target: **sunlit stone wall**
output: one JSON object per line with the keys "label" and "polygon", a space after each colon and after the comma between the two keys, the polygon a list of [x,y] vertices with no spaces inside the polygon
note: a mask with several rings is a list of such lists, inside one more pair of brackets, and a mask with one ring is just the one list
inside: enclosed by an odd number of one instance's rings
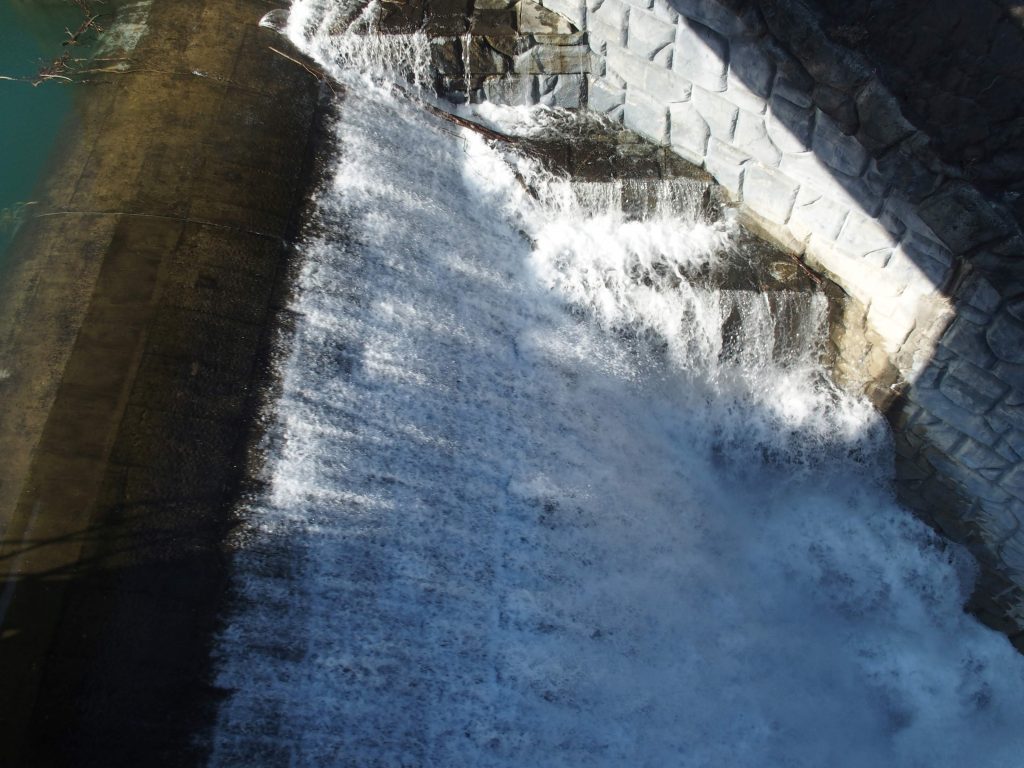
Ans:
{"label": "sunlit stone wall", "polygon": [[[592,54],[585,104],[706,168],[727,189],[757,229],[805,256],[808,263],[833,278],[850,296],[833,332],[837,375],[848,387],[863,390],[890,415],[897,432],[897,481],[902,498],[976,552],[986,569],[977,611],[1012,633],[1024,626],[1024,529],[1024,281],[1020,267],[1024,246],[1019,225],[1004,201],[971,185],[963,168],[947,164],[932,149],[932,139],[909,120],[871,61],[827,33],[817,12],[796,0],[540,0],[585,33]],[[1006,35],[1004,25],[990,34]]]}

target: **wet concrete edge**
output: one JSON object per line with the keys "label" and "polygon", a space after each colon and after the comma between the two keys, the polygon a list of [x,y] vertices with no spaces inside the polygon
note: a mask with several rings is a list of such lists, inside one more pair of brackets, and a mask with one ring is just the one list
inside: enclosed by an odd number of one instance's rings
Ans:
{"label": "wet concrete edge", "polygon": [[[194,0],[153,7],[147,35],[132,56],[131,71],[84,84],[72,138],[62,150],[44,207],[19,235],[22,299],[3,327],[2,352],[22,364],[7,397],[0,437],[17,450],[33,447],[13,513],[8,511],[0,549],[5,614],[0,637],[0,675],[6,688],[0,712],[0,763],[7,765],[200,765],[220,692],[211,683],[210,646],[226,587],[229,553],[225,549],[258,427],[257,415],[272,379],[273,340],[284,313],[302,207],[323,163],[325,99],[310,73],[267,49],[286,45],[255,23],[272,5],[244,0]],[[42,413],[41,428],[25,417]]]}

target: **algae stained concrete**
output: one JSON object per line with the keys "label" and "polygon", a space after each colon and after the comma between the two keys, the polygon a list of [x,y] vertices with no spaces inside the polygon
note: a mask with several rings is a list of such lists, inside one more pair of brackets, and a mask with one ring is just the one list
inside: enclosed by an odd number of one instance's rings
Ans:
{"label": "algae stained concrete", "polygon": [[281,304],[288,247],[314,163],[320,102],[318,85],[306,70],[268,50],[285,44],[257,21],[272,6],[250,0],[188,0],[155,3],[147,10],[145,33],[119,72],[94,76],[76,87],[77,106],[35,213],[14,244],[15,273],[0,309],[0,400],[0,580],[0,765],[191,765],[201,760],[203,726],[208,724],[217,695],[208,678],[208,642],[225,582],[224,538],[241,482],[259,382],[264,379],[272,325]]}

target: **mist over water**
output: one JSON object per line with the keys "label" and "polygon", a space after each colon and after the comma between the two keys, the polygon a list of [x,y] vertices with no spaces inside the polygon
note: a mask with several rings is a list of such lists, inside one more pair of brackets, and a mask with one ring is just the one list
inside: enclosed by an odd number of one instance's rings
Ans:
{"label": "mist over water", "polygon": [[[293,306],[297,322],[280,363],[283,382],[266,437],[265,491],[247,506],[234,560],[234,598],[217,646],[218,684],[231,691],[220,711],[211,765],[515,767],[554,766],[1020,766],[1024,757],[1024,662],[1004,639],[962,612],[973,574],[972,563],[896,505],[887,484],[891,459],[885,428],[869,408],[834,391],[819,364],[826,312],[823,298],[807,293],[720,291],[687,275],[713,273],[735,257],[731,221],[703,222],[684,192],[667,185],[663,209],[640,221],[621,214],[614,186],[575,188],[398,98],[339,66],[335,75],[351,84],[335,126],[339,158],[317,199],[317,220],[302,248],[302,271]],[[300,36],[319,10],[303,3],[293,15],[293,39],[323,57],[338,41]]]}

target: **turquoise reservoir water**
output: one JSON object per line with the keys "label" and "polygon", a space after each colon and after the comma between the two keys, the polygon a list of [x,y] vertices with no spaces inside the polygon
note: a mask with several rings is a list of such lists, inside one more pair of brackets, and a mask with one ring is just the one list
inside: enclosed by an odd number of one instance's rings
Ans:
{"label": "turquoise reservoir water", "polygon": [[[74,86],[51,81],[35,87],[25,82],[0,80],[0,281],[3,277],[5,253],[21,216],[26,210],[23,205],[32,201],[33,191],[52,149],[58,140],[62,119],[71,106]],[[67,0],[59,2],[32,2],[28,0],[4,0],[0,5],[0,75],[11,77],[33,77],[43,63],[48,63],[65,51],[62,45],[65,27],[75,30],[81,19],[81,12]]]}

